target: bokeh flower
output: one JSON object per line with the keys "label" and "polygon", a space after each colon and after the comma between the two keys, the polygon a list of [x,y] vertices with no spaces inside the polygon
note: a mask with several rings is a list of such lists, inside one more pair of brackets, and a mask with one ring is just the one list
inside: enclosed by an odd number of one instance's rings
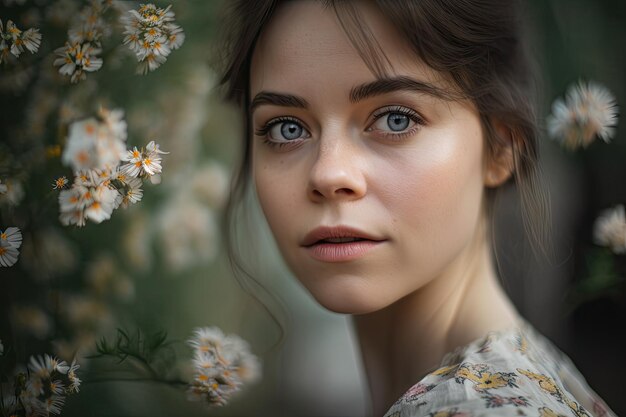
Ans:
{"label": "bokeh flower", "polygon": [[130,10],[119,19],[125,28],[125,37],[123,42],[134,52],[139,63],[137,73],[144,74],[157,68],[165,62],[171,51],[180,47],[184,41],[185,35],[181,27],[174,23],[174,13],[169,5],[164,9],[158,8],[153,4],[141,4],[139,10]]}
{"label": "bokeh flower", "polygon": [[547,126],[550,136],[566,148],[571,150],[581,147],[585,148],[598,137],[607,142],[614,136],[617,119],[617,106],[613,94],[605,87],[595,82],[585,83],[581,81],[569,87],[564,100],[560,98],[554,101],[551,114],[547,117]]}
{"label": "bokeh flower", "polygon": [[596,220],[593,227],[593,239],[595,243],[601,246],[609,247],[615,254],[622,254],[626,253],[626,215],[624,205],[619,205],[602,211]]}
{"label": "bokeh flower", "polygon": [[240,391],[243,385],[247,383],[252,383],[258,380],[261,374],[261,364],[258,358],[250,352],[250,346],[246,341],[234,334],[226,335],[216,326],[195,329],[192,337],[188,342],[193,349],[194,353],[192,362],[195,370],[194,377],[190,384],[188,391],[188,399],[192,401],[201,401],[210,406],[224,406],[236,392]]}

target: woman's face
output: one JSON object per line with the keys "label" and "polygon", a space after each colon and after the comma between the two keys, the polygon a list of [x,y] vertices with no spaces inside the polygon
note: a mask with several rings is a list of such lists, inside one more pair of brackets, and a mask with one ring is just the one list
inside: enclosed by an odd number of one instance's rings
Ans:
{"label": "woman's face", "polygon": [[[361,314],[378,310],[421,288],[437,277],[448,272],[461,253],[468,248],[481,215],[484,182],[483,161],[483,136],[478,115],[474,107],[466,102],[444,100],[422,86],[451,91],[444,78],[417,60],[409,45],[369,2],[355,2],[392,65],[391,78],[402,77],[399,82],[387,82],[369,89],[376,79],[347,38],[332,10],[326,10],[317,0],[282,3],[265,29],[254,51],[251,69],[253,175],[260,204],[286,264],[317,301],[329,310],[342,313]],[[329,260],[316,257],[313,250],[302,246],[305,236],[316,227],[339,225],[357,228],[382,241],[357,257],[349,260]]]}

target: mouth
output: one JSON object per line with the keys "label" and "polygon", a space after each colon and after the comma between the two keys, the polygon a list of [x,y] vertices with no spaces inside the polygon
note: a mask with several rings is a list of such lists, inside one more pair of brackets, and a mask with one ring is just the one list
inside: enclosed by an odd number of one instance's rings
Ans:
{"label": "mouth", "polygon": [[378,242],[386,240],[375,235],[356,228],[342,225],[337,226],[321,226],[311,231],[306,235],[301,243],[301,246],[306,247],[310,247],[318,245],[330,245],[334,246],[353,245],[357,243]]}

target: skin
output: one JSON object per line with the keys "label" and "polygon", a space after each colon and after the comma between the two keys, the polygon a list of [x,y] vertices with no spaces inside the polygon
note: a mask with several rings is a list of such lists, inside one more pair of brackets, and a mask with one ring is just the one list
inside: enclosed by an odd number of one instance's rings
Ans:
{"label": "skin", "polygon": [[[490,332],[517,325],[518,313],[501,288],[493,264],[484,209],[485,187],[496,187],[510,177],[511,152],[504,152],[496,159],[486,160],[483,131],[474,104],[464,101],[448,101],[420,92],[403,90],[376,95],[355,103],[349,100],[351,87],[377,79],[351,44],[333,12],[315,1],[294,1],[281,4],[262,33],[253,54],[250,75],[252,99],[262,91],[301,96],[308,104],[307,108],[264,103],[256,107],[251,117],[255,132],[276,117],[287,116],[296,119],[296,125],[275,125],[265,138],[277,142],[293,141],[280,148],[263,143],[263,136],[252,134],[252,171],[260,205],[287,266],[320,305],[332,311],[351,315],[371,393],[373,415],[380,416],[409,388],[437,366],[445,354]],[[314,260],[300,244],[307,233],[320,225],[351,225],[388,240],[360,258],[349,262],[331,263]],[[358,9],[392,63],[391,76],[408,76],[448,90],[453,88],[444,77],[420,62],[401,35],[369,2],[356,2]],[[397,133],[388,124],[398,106],[412,110],[422,118],[419,124],[411,119],[403,137],[384,136]],[[291,128],[297,139],[281,136],[281,127]],[[373,116],[391,105],[391,111],[375,121]],[[501,134],[506,134],[506,128],[496,125]]]}

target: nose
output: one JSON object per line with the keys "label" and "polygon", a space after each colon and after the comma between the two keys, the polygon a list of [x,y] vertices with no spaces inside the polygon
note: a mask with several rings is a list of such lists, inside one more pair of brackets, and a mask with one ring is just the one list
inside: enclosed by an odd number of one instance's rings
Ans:
{"label": "nose", "polygon": [[362,167],[363,162],[357,147],[348,136],[341,137],[335,134],[320,137],[317,157],[311,168],[308,187],[308,194],[310,199],[315,202],[321,202],[325,200],[355,200],[360,198],[366,193],[366,180]]}

